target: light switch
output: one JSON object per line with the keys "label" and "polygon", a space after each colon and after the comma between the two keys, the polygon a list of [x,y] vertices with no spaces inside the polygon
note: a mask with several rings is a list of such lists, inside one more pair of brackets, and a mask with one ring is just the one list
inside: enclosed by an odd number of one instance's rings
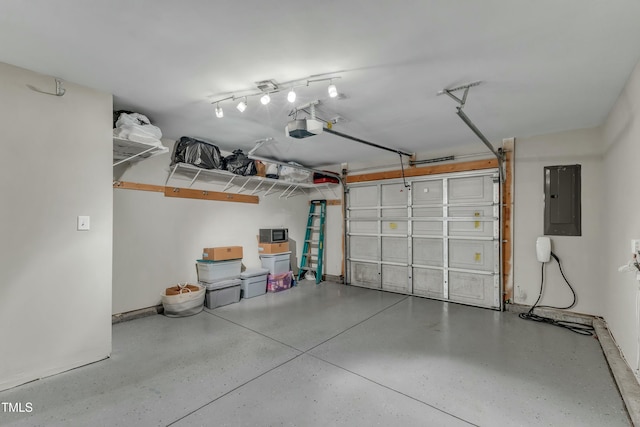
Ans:
{"label": "light switch", "polygon": [[90,230],[90,216],[78,216],[77,219],[77,230],[80,231],[86,231]]}

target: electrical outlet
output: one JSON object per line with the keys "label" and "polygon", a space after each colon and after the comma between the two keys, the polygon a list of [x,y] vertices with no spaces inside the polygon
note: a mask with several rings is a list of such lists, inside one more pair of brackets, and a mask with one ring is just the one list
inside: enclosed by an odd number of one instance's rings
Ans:
{"label": "electrical outlet", "polygon": [[90,230],[90,217],[88,216],[78,216],[77,219],[77,230],[80,231],[86,231]]}
{"label": "electrical outlet", "polygon": [[632,254],[638,254],[640,251],[640,239],[632,239],[631,242],[631,250]]}

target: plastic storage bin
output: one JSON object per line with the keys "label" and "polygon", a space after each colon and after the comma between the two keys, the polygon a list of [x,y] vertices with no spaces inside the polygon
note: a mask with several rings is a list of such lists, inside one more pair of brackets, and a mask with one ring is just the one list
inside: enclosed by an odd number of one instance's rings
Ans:
{"label": "plastic storage bin", "polygon": [[267,292],[277,292],[291,288],[293,273],[294,272],[290,271],[285,273],[277,275],[269,275],[267,283]]}
{"label": "plastic storage bin", "polygon": [[230,304],[239,302],[240,298],[241,284],[241,279],[236,279],[228,281],[223,284],[213,284],[210,290],[208,283],[204,304],[208,309],[212,309]]}
{"label": "plastic storage bin", "polygon": [[221,281],[211,282],[212,283],[204,282],[199,282],[199,285],[205,287],[207,291],[215,290],[239,285],[241,284],[241,279],[238,277]]}
{"label": "plastic storage bin", "polygon": [[291,251],[275,254],[264,254],[260,255],[262,267],[268,269],[271,275],[277,275],[285,273],[290,271],[290,257]]}
{"label": "plastic storage bin", "polygon": [[241,274],[241,298],[250,298],[261,295],[266,293],[267,281],[269,270],[265,268],[258,268],[254,269],[248,269]]}
{"label": "plastic storage bin", "polygon": [[198,281],[202,282],[211,283],[232,278],[238,278],[241,273],[241,269],[242,259],[235,259],[237,260],[219,261],[197,260]]}

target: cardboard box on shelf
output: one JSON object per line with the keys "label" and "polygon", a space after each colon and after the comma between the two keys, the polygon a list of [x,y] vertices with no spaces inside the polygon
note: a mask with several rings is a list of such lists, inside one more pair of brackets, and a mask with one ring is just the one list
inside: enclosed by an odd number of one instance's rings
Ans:
{"label": "cardboard box on shelf", "polygon": [[285,252],[289,252],[289,242],[271,243],[259,243],[258,248],[259,254],[272,254]]}
{"label": "cardboard box on shelf", "polygon": [[261,177],[265,177],[266,175],[266,167],[264,163],[260,161],[256,160],[255,162],[256,170],[256,175]]}
{"label": "cardboard box on shelf", "polygon": [[203,250],[202,259],[212,261],[222,261],[226,260],[239,259],[243,258],[243,250],[242,246],[227,246],[229,247],[224,247],[204,248]]}

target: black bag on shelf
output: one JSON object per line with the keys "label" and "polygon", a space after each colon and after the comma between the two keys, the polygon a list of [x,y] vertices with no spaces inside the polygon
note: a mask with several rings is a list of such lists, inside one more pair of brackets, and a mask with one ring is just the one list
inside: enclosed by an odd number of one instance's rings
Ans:
{"label": "black bag on shelf", "polygon": [[248,176],[257,174],[257,170],[255,166],[255,162],[247,157],[240,149],[232,151],[234,153],[226,157],[225,157],[224,161],[226,170],[235,174],[240,175]]}
{"label": "black bag on shelf", "polygon": [[172,158],[171,167],[177,163],[185,163],[206,169],[223,169],[223,159],[217,146],[192,138],[183,136],[176,142]]}

